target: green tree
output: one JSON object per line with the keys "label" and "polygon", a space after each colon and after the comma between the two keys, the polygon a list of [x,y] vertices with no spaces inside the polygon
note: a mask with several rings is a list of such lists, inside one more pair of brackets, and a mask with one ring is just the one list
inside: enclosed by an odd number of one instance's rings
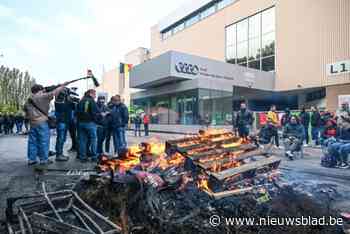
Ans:
{"label": "green tree", "polygon": [[27,71],[23,72],[16,68],[11,69],[2,65],[0,67],[0,111],[6,112],[9,111],[13,112],[16,111],[21,110],[26,100],[30,94],[30,89],[33,84],[35,84],[35,80]]}

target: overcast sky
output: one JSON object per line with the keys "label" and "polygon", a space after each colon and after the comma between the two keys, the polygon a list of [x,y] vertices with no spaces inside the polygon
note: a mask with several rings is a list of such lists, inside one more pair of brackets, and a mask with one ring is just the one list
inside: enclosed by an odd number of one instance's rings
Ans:
{"label": "overcast sky", "polygon": [[140,46],[150,48],[150,27],[156,24],[158,20],[167,15],[180,6],[185,0],[129,0],[125,1],[117,0],[0,0],[0,53],[5,56],[0,58],[0,64],[4,64],[10,67],[17,67],[23,70],[28,70],[40,83],[49,84],[61,82],[85,75],[87,68],[91,68],[98,77],[102,74],[103,64],[107,70],[117,66],[127,52]]}

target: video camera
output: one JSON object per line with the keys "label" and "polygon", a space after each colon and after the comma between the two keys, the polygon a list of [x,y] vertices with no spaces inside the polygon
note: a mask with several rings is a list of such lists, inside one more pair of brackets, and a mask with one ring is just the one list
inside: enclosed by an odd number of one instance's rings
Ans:
{"label": "video camera", "polygon": [[66,87],[63,91],[59,93],[55,100],[56,103],[70,103],[77,104],[79,101],[79,94],[76,93],[76,88],[68,88]]}

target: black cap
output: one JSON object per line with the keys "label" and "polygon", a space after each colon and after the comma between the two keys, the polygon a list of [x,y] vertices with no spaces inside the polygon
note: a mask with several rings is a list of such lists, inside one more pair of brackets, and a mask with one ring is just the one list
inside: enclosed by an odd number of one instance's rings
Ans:
{"label": "black cap", "polygon": [[31,87],[31,91],[34,95],[35,94],[44,89],[44,87],[42,85],[36,84]]}

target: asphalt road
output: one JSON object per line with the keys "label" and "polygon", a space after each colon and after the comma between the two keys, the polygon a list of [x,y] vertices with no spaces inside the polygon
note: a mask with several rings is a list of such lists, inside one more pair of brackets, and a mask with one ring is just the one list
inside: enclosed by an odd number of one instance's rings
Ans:
{"label": "asphalt road", "polygon": [[[40,185],[43,180],[49,185],[49,189],[52,190],[61,188],[65,185],[67,186],[75,180],[79,179],[80,177],[65,176],[61,173],[50,173],[43,175],[34,172],[33,167],[27,166],[26,152],[27,144],[27,136],[0,136],[0,220],[4,218],[4,209],[6,206],[6,198],[13,197],[40,192]],[[296,188],[313,196],[314,193],[329,193],[334,199],[333,206],[344,211],[350,211],[350,169],[332,169],[320,167],[321,149],[305,148],[305,157],[294,161],[290,161],[284,158],[281,150],[275,150],[274,153],[282,158],[281,169],[283,179],[296,186]],[[55,169],[90,169],[94,168],[95,164],[89,163],[83,164],[76,160],[74,155],[70,155],[71,159],[67,162],[54,163],[48,168]],[[173,139],[181,137],[181,135],[159,134],[153,134],[149,137],[136,138],[129,132],[128,137],[129,145],[137,144],[143,141],[153,140],[163,142],[168,139]],[[70,143],[67,143],[66,149],[70,148]],[[53,136],[52,143],[56,142]]]}

